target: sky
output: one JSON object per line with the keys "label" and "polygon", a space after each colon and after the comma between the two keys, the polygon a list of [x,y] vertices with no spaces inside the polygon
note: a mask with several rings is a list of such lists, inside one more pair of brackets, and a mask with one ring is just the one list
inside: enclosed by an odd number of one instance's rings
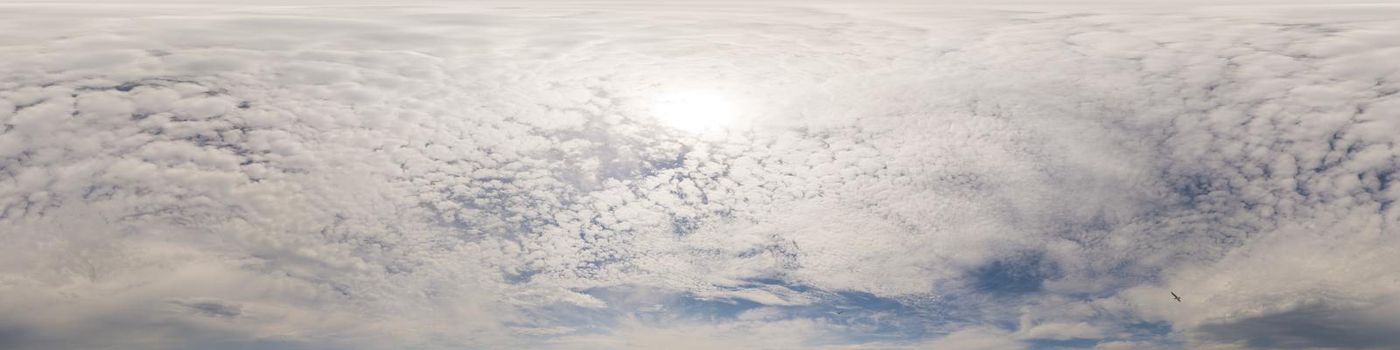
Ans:
{"label": "sky", "polygon": [[0,18],[0,349],[968,349],[1400,349],[1400,148],[1400,4],[1248,1],[1172,3],[1081,1],[801,1],[728,2],[550,1],[202,2],[164,0],[124,4],[74,1],[2,2]]}

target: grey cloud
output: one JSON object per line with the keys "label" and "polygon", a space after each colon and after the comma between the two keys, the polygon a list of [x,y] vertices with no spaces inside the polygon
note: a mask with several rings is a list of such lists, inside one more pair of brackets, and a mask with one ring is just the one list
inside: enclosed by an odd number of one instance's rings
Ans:
{"label": "grey cloud", "polygon": [[172,303],[189,309],[194,312],[200,314],[213,317],[231,318],[239,316],[242,312],[240,306],[236,304],[231,304],[214,301],[177,301]]}
{"label": "grey cloud", "polygon": [[0,327],[0,344],[7,348],[24,348],[31,347],[34,340],[32,335],[34,331],[23,326],[7,326]]}
{"label": "grey cloud", "polygon": [[1218,342],[1242,344],[1251,348],[1264,349],[1301,349],[1316,348],[1339,349],[1394,349],[1400,342],[1400,321],[1393,316],[1397,310],[1394,305],[1377,305],[1370,303],[1359,305],[1339,305],[1334,302],[1315,302],[1302,305],[1286,310],[1230,321],[1202,325],[1198,330],[1202,336]]}

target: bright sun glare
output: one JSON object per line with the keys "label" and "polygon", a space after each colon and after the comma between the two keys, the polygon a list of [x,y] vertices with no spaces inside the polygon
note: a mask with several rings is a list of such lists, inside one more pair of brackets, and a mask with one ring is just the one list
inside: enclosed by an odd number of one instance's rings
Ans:
{"label": "bright sun glare", "polygon": [[712,92],[702,91],[679,91],[659,96],[654,105],[652,110],[657,119],[665,125],[687,132],[699,134],[724,128],[733,123],[735,116],[735,112],[732,103],[723,96]]}

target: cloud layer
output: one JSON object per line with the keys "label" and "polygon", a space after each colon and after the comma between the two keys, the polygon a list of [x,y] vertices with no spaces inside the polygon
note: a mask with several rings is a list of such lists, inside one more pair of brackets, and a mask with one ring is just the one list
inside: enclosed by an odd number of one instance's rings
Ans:
{"label": "cloud layer", "polygon": [[[130,349],[668,348],[1243,349],[1311,348],[1386,349],[1399,342],[1400,248],[1395,130],[1400,129],[1400,23],[1388,5],[1159,7],[861,4],[444,4],[275,5],[29,3],[0,5],[0,264],[0,347]],[[734,122],[695,133],[666,123],[655,105],[691,90],[731,103]]]}

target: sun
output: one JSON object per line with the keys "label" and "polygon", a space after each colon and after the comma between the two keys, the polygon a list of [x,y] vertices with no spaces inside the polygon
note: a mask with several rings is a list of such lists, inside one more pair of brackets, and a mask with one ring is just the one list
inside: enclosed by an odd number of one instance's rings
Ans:
{"label": "sun", "polygon": [[733,124],[735,120],[735,110],[732,102],[725,96],[714,92],[697,90],[668,92],[657,97],[652,107],[652,113],[661,124],[683,131],[698,134],[722,130]]}

